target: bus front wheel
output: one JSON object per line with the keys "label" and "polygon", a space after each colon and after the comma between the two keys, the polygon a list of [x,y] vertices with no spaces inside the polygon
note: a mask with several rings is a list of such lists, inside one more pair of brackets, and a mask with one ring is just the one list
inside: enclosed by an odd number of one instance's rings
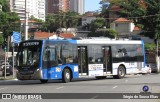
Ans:
{"label": "bus front wheel", "polygon": [[114,78],[119,79],[126,77],[125,76],[125,68],[123,66],[119,66],[118,69],[117,75],[113,76]]}
{"label": "bus front wheel", "polygon": [[65,68],[63,72],[62,82],[65,83],[67,83],[71,81],[71,73],[69,69],[67,68]]}
{"label": "bus front wheel", "polygon": [[40,79],[41,83],[47,83],[48,81],[49,80]]}

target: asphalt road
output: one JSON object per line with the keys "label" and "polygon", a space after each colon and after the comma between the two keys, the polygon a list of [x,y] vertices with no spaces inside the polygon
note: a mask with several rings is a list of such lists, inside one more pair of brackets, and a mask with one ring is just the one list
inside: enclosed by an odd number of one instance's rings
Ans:
{"label": "asphalt road", "polygon": [[[71,98],[77,97],[76,95],[83,95],[78,93],[85,93],[86,96],[80,97],[81,98],[85,97],[84,98],[88,95],[90,95],[88,99],[70,99],[66,100],[66,99],[54,99],[54,102],[64,102],[64,101],[65,100],[65,102],[82,102],[82,101],[87,102],[91,102],[89,101],[96,102],[106,102],[106,99],[95,99],[98,97],[96,93],[110,93],[109,95],[115,100],[109,99],[107,99],[107,101],[112,100],[112,102],[118,101],[119,102],[135,102],[137,99],[114,99],[117,97],[114,97],[115,94],[113,93],[121,93],[119,94],[128,93],[139,93],[144,91],[142,89],[146,84],[149,88],[149,92],[154,93],[160,93],[160,74],[151,74],[147,75],[127,75],[125,78],[121,79],[113,79],[110,77],[102,80],[98,80],[94,78],[84,78],[76,79],[69,83],[62,83],[61,80],[51,80],[47,83],[45,84],[41,84],[39,80],[22,81],[16,80],[9,80],[3,81],[5,80],[0,80],[0,93],[38,93],[36,94],[43,93],[64,93],[66,94],[60,94],[58,97],[65,95],[67,95],[66,93],[70,93],[69,95],[71,95]],[[160,99],[138,99],[140,101],[137,102],[160,102]],[[27,102],[30,100],[22,100]],[[109,94],[102,94],[103,96]],[[58,95],[56,94],[50,94],[53,95]],[[46,100],[45,101],[50,101],[52,100]],[[41,101],[40,100],[38,100],[39,102]],[[7,100],[2,100],[5,101]],[[41,100],[42,101],[44,101],[44,100]],[[93,93],[93,97],[92,95]]]}

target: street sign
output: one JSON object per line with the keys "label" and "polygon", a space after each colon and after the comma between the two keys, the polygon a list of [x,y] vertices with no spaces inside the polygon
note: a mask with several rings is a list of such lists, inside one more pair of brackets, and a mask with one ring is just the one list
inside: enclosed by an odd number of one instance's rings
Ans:
{"label": "street sign", "polygon": [[11,42],[16,43],[22,42],[21,41],[21,34],[18,32],[13,31],[13,36],[12,34]]}

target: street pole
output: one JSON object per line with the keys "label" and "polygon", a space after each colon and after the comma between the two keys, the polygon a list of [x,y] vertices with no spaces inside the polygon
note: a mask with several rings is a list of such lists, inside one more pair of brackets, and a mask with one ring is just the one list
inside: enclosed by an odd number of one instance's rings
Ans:
{"label": "street pole", "polygon": [[13,79],[15,74],[14,73],[14,42],[13,45],[13,53],[12,51],[13,54],[12,59],[13,65],[12,63],[13,67]]}
{"label": "street pole", "polygon": [[27,9],[27,0],[25,0],[25,40],[28,40],[28,15],[27,12],[28,14]]}
{"label": "street pole", "polygon": [[157,57],[156,55],[157,63],[157,71],[159,74],[160,69],[159,71],[159,63],[158,50],[158,39],[157,42]]}
{"label": "street pole", "polygon": [[4,77],[6,80],[6,45],[5,48],[5,64],[4,75],[5,73]]}

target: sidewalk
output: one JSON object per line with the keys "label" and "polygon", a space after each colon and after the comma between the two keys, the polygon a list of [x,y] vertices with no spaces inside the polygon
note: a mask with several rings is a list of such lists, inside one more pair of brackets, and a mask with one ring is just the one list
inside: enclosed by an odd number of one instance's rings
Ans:
{"label": "sidewalk", "polygon": [[6,79],[4,76],[0,76],[0,81],[3,80],[16,80],[18,79],[14,76],[13,78],[13,75],[9,75],[11,76],[6,76]]}

